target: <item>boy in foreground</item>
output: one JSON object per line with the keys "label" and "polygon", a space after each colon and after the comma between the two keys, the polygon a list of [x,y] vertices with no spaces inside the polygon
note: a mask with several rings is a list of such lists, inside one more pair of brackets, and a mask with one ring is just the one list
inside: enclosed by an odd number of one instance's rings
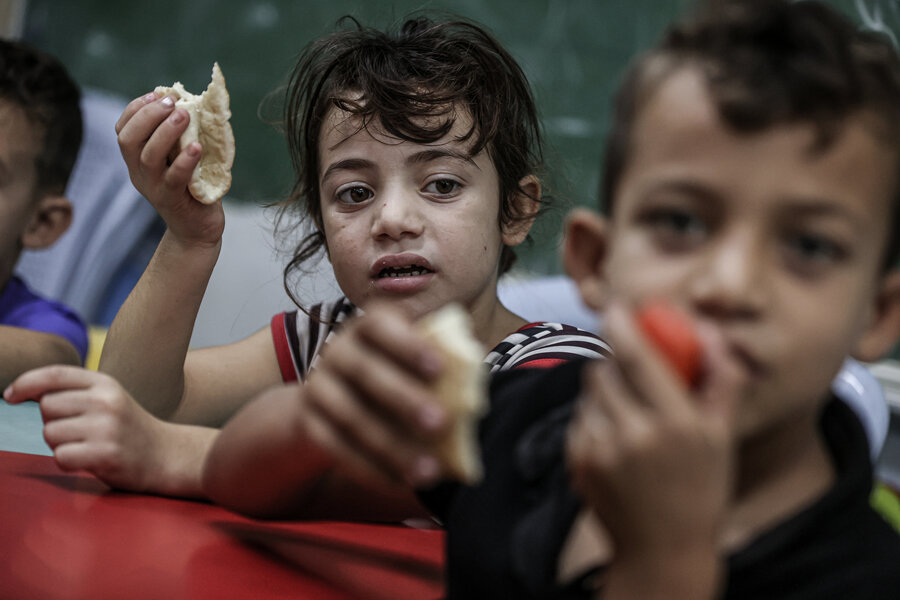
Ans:
{"label": "boy in foreground", "polygon": [[[429,499],[448,529],[449,598],[493,597],[514,591],[519,598],[895,598],[900,591],[900,538],[868,505],[873,475],[860,422],[828,389],[845,355],[872,361],[891,349],[900,334],[900,273],[897,268],[900,233],[900,64],[891,45],[867,35],[820,3],[724,2],[677,26],[632,69],[621,90],[607,150],[605,189],[609,218],[578,212],[567,226],[566,265],[589,305],[606,313],[607,335],[617,360],[575,363],[548,373],[511,374],[494,378],[491,413],[481,431],[488,478],[480,487],[434,490]],[[693,320],[703,345],[703,374],[692,388],[678,378],[636,325],[633,309],[658,298],[676,304]]]}

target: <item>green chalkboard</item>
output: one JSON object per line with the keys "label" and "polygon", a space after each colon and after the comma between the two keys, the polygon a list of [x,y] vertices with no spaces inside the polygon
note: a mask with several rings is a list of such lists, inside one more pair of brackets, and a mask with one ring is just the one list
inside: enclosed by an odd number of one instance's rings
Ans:
{"label": "green chalkboard", "polygon": [[[534,248],[524,250],[522,264],[538,274],[560,271],[556,242],[565,205],[593,205],[598,184],[602,139],[607,127],[609,99],[629,58],[653,43],[667,23],[694,4],[693,0],[431,0],[206,0],[110,2],[106,0],[30,0],[26,20],[26,38],[60,57],[82,85],[113,91],[130,100],[158,85],[180,80],[192,91],[201,91],[208,81],[212,63],[217,60],[223,69],[231,95],[237,152],[231,196],[243,201],[265,203],[279,199],[291,186],[290,164],[281,134],[257,115],[261,99],[282,84],[299,50],[310,40],[333,29],[341,15],[351,14],[367,25],[383,26],[396,21],[414,9],[449,11],[476,20],[491,30],[519,61],[533,85],[549,143],[547,183],[563,203],[562,210],[543,221]],[[833,0],[836,5],[861,21],[897,17],[897,2],[880,0]]]}
{"label": "green chalkboard", "polygon": [[[626,62],[636,51],[651,44],[668,21],[689,5],[690,1],[624,0],[598,2],[594,0],[466,0],[423,2],[419,0],[376,1],[190,0],[176,3],[142,0],[114,3],[103,0],[32,0],[29,4],[26,38],[60,57],[83,85],[109,90],[131,99],[159,85],[181,80],[193,92],[206,86],[213,61],[220,62],[231,96],[237,151],[231,195],[242,200],[261,203],[279,199],[291,185],[290,165],[281,134],[257,115],[261,99],[282,84],[298,52],[307,42],[331,30],[342,15],[351,14],[367,25],[385,26],[418,9],[452,11],[486,25],[519,61],[534,87],[549,142],[549,184],[560,199],[572,204],[592,203],[597,185],[601,138],[606,127],[608,99]],[[526,250],[522,262],[538,273],[559,271],[555,240],[563,210],[545,221],[534,248]]]}

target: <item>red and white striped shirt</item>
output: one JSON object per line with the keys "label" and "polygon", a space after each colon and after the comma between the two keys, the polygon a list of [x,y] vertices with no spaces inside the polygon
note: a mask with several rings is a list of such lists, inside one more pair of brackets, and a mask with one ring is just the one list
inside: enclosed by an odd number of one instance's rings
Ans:
{"label": "red and white striped shirt", "polygon": [[[546,368],[581,357],[592,358],[610,357],[612,353],[608,345],[595,334],[572,326],[558,323],[537,322],[525,325],[509,335],[489,352],[484,360],[491,372],[522,368]],[[357,309],[343,298],[335,301],[317,304],[310,309],[308,314],[298,310],[276,314],[271,321],[272,332],[283,380],[287,383],[305,379],[306,374],[314,365],[321,348],[343,322],[357,313]]]}

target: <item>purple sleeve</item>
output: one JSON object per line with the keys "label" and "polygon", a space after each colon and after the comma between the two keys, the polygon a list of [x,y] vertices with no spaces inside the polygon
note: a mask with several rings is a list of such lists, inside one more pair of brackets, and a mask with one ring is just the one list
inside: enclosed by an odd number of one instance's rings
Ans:
{"label": "purple sleeve", "polygon": [[88,343],[86,326],[76,313],[61,303],[45,299],[31,292],[18,277],[12,277],[0,295],[0,324],[18,327],[57,335],[69,341],[76,349],[83,365],[87,353]]}

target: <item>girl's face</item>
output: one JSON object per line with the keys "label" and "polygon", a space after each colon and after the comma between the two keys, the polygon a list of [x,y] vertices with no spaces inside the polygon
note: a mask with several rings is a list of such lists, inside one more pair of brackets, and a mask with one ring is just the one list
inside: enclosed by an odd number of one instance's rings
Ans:
{"label": "girl's face", "polygon": [[486,150],[470,158],[466,144],[456,139],[469,129],[469,115],[460,113],[450,133],[431,145],[400,140],[380,131],[376,124],[360,130],[358,120],[334,108],[320,133],[319,187],[323,227],[329,256],[339,285],[350,301],[363,308],[372,299],[383,299],[402,306],[414,319],[452,301],[461,303],[476,317],[490,314],[497,304],[496,289],[499,255],[503,244],[514,245],[523,241],[514,234],[504,234],[498,222],[500,200],[498,175]]}

